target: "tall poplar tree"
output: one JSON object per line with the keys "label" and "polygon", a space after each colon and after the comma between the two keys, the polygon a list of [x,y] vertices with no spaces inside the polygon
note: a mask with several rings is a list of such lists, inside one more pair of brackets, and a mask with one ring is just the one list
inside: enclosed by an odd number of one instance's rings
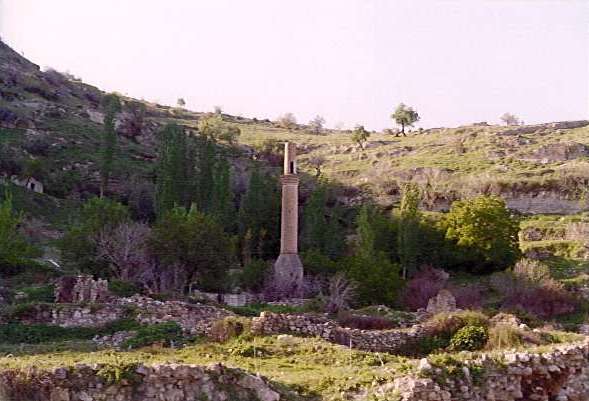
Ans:
{"label": "tall poplar tree", "polygon": [[213,178],[212,203],[211,214],[215,219],[226,231],[231,232],[235,229],[236,223],[236,211],[233,199],[233,193],[231,187],[231,175],[229,162],[224,158],[222,158],[217,161]]}
{"label": "tall poplar tree", "polygon": [[412,273],[416,270],[419,256],[419,235],[420,213],[418,208],[420,200],[420,192],[417,186],[412,183],[403,185],[401,203],[399,213],[398,250],[402,273],[403,278],[407,278],[408,273]]}
{"label": "tall poplar tree", "polygon": [[116,116],[121,110],[121,105],[119,97],[113,93],[105,96],[102,103],[105,111],[104,122],[104,128],[102,140],[101,152],[100,174],[101,178],[100,191],[100,197],[103,198],[108,188],[109,180],[112,173],[113,167],[114,154],[116,149],[117,135],[115,127],[115,122]]}
{"label": "tall poplar tree", "polygon": [[159,144],[158,165],[156,183],[156,206],[158,215],[160,216],[177,206],[188,206],[190,192],[191,188],[189,181],[189,175],[191,163],[188,156],[187,139],[181,127],[174,124],[168,124],[159,135]]}

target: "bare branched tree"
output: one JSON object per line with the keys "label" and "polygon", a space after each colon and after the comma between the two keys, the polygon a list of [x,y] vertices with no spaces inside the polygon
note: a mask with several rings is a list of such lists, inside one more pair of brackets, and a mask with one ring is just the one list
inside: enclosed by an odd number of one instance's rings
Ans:
{"label": "bare branched tree", "polygon": [[326,159],[322,156],[314,156],[309,159],[308,164],[316,170],[316,178],[319,178],[321,174],[321,169],[322,167],[325,163]]}
{"label": "bare branched tree", "polygon": [[335,313],[347,309],[355,296],[356,289],[356,285],[348,280],[343,273],[339,272],[329,279],[329,292],[326,300],[325,307],[326,312],[331,313]]}
{"label": "bare branched tree", "polygon": [[150,255],[148,251],[147,241],[150,234],[150,230],[149,226],[143,223],[123,223],[112,229],[104,230],[98,234],[95,240],[98,257],[106,261],[109,265],[114,276],[120,280],[129,281],[136,281],[145,276],[148,271],[152,271],[155,263]]}

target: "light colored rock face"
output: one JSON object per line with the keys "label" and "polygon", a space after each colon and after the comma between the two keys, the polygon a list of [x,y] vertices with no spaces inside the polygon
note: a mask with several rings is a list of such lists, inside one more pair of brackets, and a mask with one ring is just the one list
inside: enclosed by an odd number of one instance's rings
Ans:
{"label": "light colored rock face", "polygon": [[441,313],[446,312],[452,312],[457,309],[456,304],[456,300],[452,293],[445,289],[441,289],[435,297],[432,297],[429,301],[426,309],[428,313],[433,314]]}
{"label": "light colored rock face", "polygon": [[[517,401],[521,400],[556,401],[589,401],[589,344],[587,343],[557,347],[552,351],[541,354],[526,352],[504,354],[501,363],[485,356],[464,366],[460,374],[447,375],[438,367],[424,368],[423,373],[431,378],[412,376],[401,377],[386,385],[386,390],[394,392],[404,401]],[[473,366],[477,367],[475,376]]]}
{"label": "light colored rock face", "polygon": [[22,376],[22,382],[14,376],[14,371],[0,371],[0,390],[10,399],[22,399],[22,392],[35,395],[35,400],[42,401],[217,401],[279,401],[285,398],[263,378],[249,374],[241,370],[228,368],[222,365],[208,366],[167,364],[163,365],[129,367],[128,375],[134,379],[109,382],[98,372],[108,370],[108,367],[100,366],[76,365],[73,369],[59,368],[51,372],[33,370]]}

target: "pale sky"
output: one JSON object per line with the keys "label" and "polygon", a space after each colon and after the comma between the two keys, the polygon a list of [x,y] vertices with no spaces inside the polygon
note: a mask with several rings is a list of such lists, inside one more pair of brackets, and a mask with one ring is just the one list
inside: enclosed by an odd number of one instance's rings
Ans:
{"label": "pale sky", "polygon": [[307,123],[315,114],[323,115],[330,127],[341,121],[349,127],[360,123],[373,130],[393,126],[389,116],[400,101],[415,107],[422,117],[421,127],[453,126],[480,121],[497,122],[500,115],[508,110],[529,123],[589,118],[589,0],[529,1],[319,0],[0,0],[0,34],[3,40],[37,64],[72,73],[103,89],[174,106],[178,97],[184,97],[190,110],[210,111],[218,104],[229,114],[272,119],[286,112],[293,112],[300,123]]}

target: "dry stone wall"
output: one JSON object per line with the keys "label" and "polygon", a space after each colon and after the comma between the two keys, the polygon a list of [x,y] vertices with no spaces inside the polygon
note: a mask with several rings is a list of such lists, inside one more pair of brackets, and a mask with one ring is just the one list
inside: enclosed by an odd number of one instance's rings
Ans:
{"label": "dry stone wall", "polygon": [[402,401],[511,401],[522,400],[545,401],[589,401],[589,343],[585,343],[560,346],[551,351],[543,353],[523,352],[508,352],[498,359],[484,356],[480,359],[471,361],[457,368],[451,376],[440,367],[431,366],[425,359],[420,363],[421,375],[402,377],[384,386],[381,391],[396,393]]}
{"label": "dry stone wall", "polygon": [[[120,367],[77,365],[72,368],[60,368],[50,371],[30,370],[26,372],[10,370],[0,371],[0,399],[8,399],[44,401],[223,401],[241,400],[246,401],[278,401],[285,398],[263,378],[246,373],[238,369],[231,369],[221,365],[206,367],[194,365],[185,365],[165,364],[167,365],[145,366],[146,365]],[[122,376],[116,380],[114,373],[118,369]]]}
{"label": "dry stone wall", "polygon": [[152,324],[172,321],[176,322],[181,326],[183,330],[192,334],[207,334],[212,326],[214,322],[222,319],[233,314],[227,310],[210,305],[198,304],[194,304],[178,301],[160,301],[136,295],[129,298],[123,298],[118,301],[119,305],[133,307],[137,312],[136,320],[143,324]]}
{"label": "dry stone wall", "polygon": [[402,354],[413,354],[419,341],[427,335],[426,329],[418,324],[409,329],[375,330],[363,330],[341,327],[335,322],[321,315],[287,314],[277,314],[269,312],[262,312],[259,317],[252,319],[252,331],[256,334],[295,334],[319,337],[327,341],[348,346],[357,349],[375,352],[384,352]]}
{"label": "dry stone wall", "polygon": [[129,298],[122,298],[109,303],[87,304],[42,304],[32,305],[28,311],[19,315],[18,320],[26,324],[36,324],[36,323],[57,325],[63,327],[100,327],[128,316],[131,311],[137,314],[133,317],[141,324],[152,324],[173,321],[178,323],[183,330],[191,334],[207,334],[214,322],[233,314],[228,311],[214,306],[201,304],[194,304],[178,301],[159,301],[137,295]]}

